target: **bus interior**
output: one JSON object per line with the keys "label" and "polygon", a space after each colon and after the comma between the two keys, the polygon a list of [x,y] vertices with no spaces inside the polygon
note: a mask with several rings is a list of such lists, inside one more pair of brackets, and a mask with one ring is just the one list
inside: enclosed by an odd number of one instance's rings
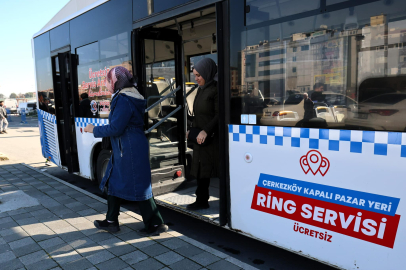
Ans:
{"label": "bus interior", "polygon": [[[217,63],[216,18],[216,10],[214,6],[156,24],[151,27],[142,30],[145,34],[136,43],[141,51],[141,59],[143,63],[139,62],[135,64],[143,67],[138,78],[141,82],[148,108],[177,88],[177,78],[181,79],[185,88],[181,100],[177,100],[177,94],[173,94],[159,104],[148,111],[146,123],[147,135],[150,146],[150,161],[152,173],[152,183],[155,199],[166,206],[212,222],[219,223],[219,178],[211,178],[209,208],[196,211],[187,211],[185,207],[195,201],[196,179],[189,173],[193,154],[193,143],[184,142],[184,147],[179,147],[179,141],[186,139],[181,135],[193,121],[193,105],[198,86],[192,73],[193,65],[203,58],[209,57]],[[181,105],[185,107],[178,115],[175,111]],[[183,54],[182,58],[177,57],[177,50]],[[150,34],[155,32],[159,34],[155,36]],[[174,40],[175,35],[180,39]],[[180,165],[184,162],[184,166]]]}

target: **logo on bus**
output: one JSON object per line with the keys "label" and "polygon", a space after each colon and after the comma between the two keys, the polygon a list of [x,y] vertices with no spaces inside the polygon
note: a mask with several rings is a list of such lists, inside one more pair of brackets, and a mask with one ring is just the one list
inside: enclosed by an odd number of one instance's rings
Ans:
{"label": "logo on bus", "polygon": [[90,109],[94,116],[98,111],[98,105],[97,101],[93,100],[92,100],[90,104],[91,108]]}
{"label": "logo on bus", "polygon": [[320,152],[316,150],[310,150],[308,153],[300,158],[300,164],[302,169],[307,175],[310,170],[315,176],[318,172],[323,176],[325,176],[325,175],[328,171],[330,167],[330,163],[328,159],[327,158],[322,156]]}

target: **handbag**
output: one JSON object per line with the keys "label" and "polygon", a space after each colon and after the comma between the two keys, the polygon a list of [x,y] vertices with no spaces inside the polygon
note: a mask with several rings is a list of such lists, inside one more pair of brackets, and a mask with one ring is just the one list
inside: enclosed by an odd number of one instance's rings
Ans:
{"label": "handbag", "polygon": [[[198,144],[197,139],[197,137],[199,134],[203,129],[201,129],[197,127],[192,127],[189,129],[188,140],[194,142],[192,143]],[[209,135],[209,133],[203,143],[199,144],[201,146],[205,146],[209,144],[211,140],[211,138],[215,135],[213,134],[212,133],[210,137]]]}
{"label": "handbag", "polygon": [[110,137],[103,137],[102,140],[102,149],[108,150],[112,150],[111,142]]}

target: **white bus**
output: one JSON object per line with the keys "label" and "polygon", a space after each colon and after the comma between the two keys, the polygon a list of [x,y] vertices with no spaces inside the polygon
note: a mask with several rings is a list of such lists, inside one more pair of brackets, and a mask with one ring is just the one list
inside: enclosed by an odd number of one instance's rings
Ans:
{"label": "white bus", "polygon": [[[33,37],[42,154],[63,169],[94,181],[101,181],[112,151],[102,145],[102,141],[83,131],[86,124],[107,125],[111,96],[105,88],[106,73],[114,66],[124,66],[137,77],[139,89],[148,101],[145,117],[145,132],[149,141],[153,192],[158,203],[279,247],[342,269],[402,269],[406,227],[400,217],[406,213],[404,176],[406,172],[406,2],[402,0],[268,0],[110,0],[79,1],[71,0],[50,22]],[[195,180],[188,174],[194,147],[185,140],[186,127],[193,118],[193,107],[196,85],[191,74],[191,66],[203,57],[211,57],[218,65],[220,175],[210,188],[210,208],[196,212],[187,211],[185,206],[194,201]],[[304,93],[310,98],[304,101]]]}

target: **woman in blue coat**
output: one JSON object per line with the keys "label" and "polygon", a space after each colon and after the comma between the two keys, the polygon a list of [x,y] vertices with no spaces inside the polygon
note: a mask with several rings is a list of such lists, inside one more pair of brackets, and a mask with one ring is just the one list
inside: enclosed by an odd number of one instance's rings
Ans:
{"label": "woman in blue coat", "polygon": [[112,93],[111,110],[109,116],[109,125],[95,127],[90,124],[86,126],[85,131],[93,133],[95,138],[110,137],[113,153],[104,176],[100,185],[100,189],[104,190],[105,185],[108,185],[108,209],[105,220],[96,220],[94,223],[97,228],[106,230],[110,232],[116,232],[120,230],[118,220],[120,206],[122,199],[133,201],[137,201],[145,226],[146,227],[138,232],[144,236],[157,235],[168,230],[168,227],[164,223],[153,198],[151,183],[151,175],[149,159],[148,142],[143,129],[144,124],[143,120],[146,103],[143,97],[134,86],[135,84],[132,75],[123,67],[115,67],[108,72],[106,83],[107,89]]}

